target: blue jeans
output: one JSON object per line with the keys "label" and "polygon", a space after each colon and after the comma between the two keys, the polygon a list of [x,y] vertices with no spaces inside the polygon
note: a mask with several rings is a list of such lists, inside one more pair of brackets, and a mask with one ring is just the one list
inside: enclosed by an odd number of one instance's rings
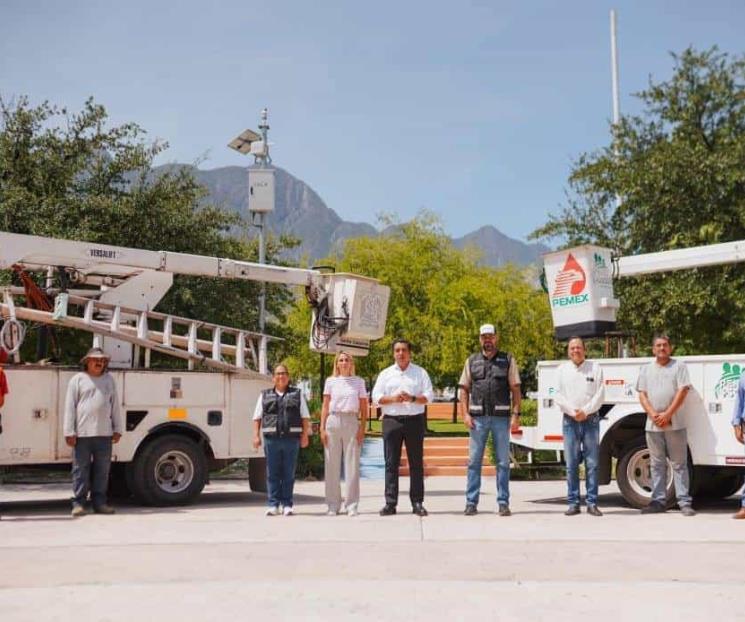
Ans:
{"label": "blue jeans", "polygon": [[300,445],[300,439],[295,437],[279,437],[264,435],[264,447],[266,459],[267,485],[268,494],[267,499],[267,506],[272,507],[278,506],[293,507],[293,492],[296,466]]}
{"label": "blue jeans", "polygon": [[689,489],[687,434],[686,429],[655,432],[646,431],[646,440],[650,455],[650,467],[652,479],[652,501],[664,505],[666,501],[667,467],[667,458],[669,458],[672,465],[674,486],[679,507],[690,506],[692,501]]}
{"label": "blue jeans", "polygon": [[466,504],[478,505],[481,485],[481,476],[483,456],[489,434],[491,433],[496,452],[497,464],[497,501],[499,505],[509,505],[509,499],[510,457],[509,453],[510,433],[510,417],[485,415],[473,417],[474,426],[469,433],[469,457],[467,477]]}
{"label": "blue jeans", "polygon": [[597,505],[598,493],[599,437],[599,418],[598,414],[593,414],[583,421],[579,422],[564,414],[563,423],[564,449],[566,466],[568,491],[567,496],[569,506],[580,506],[580,491],[579,468],[584,459],[586,476],[586,501],[588,506]]}
{"label": "blue jeans", "polygon": [[112,449],[112,438],[107,436],[98,436],[94,437],[77,437],[73,452],[72,474],[73,486],[73,505],[84,505],[90,491],[93,508],[98,508],[106,504]]}

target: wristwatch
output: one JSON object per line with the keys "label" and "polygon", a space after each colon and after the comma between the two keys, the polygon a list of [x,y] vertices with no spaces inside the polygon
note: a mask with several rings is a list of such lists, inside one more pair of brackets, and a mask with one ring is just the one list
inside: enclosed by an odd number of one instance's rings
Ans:
{"label": "wristwatch", "polygon": [[415,397],[417,396],[412,395],[411,398],[411,402],[414,403],[415,403],[417,398]]}

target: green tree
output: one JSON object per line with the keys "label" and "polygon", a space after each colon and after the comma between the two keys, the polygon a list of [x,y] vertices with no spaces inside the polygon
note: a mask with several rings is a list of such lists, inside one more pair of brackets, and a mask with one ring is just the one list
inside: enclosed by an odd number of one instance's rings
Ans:
{"label": "green tree", "polygon": [[[644,103],[641,115],[624,117],[614,130],[612,142],[599,152],[580,155],[571,173],[568,206],[533,233],[533,238],[558,238],[566,247],[590,242],[610,247],[620,256],[745,239],[745,58],[733,58],[713,48],[703,53],[689,48],[679,55],[672,55],[674,67],[671,79],[657,83],[650,80],[649,88],[635,95]],[[696,269],[617,281],[616,288],[622,303],[618,318],[620,326],[636,332],[645,344],[657,328],[672,330],[674,339],[686,352],[726,352],[745,348],[745,304],[742,299],[745,271],[741,265]]]}
{"label": "green tree", "polygon": [[[394,232],[378,237],[347,240],[338,257],[327,258],[324,262],[335,266],[337,271],[361,274],[379,279],[391,288],[385,338],[373,343],[369,356],[357,360],[357,373],[368,379],[374,378],[380,370],[392,363],[391,344],[396,337],[406,338],[414,344],[413,361],[427,369],[436,388],[456,385],[467,355],[478,350],[478,326],[486,322],[495,322],[501,333],[500,347],[510,350],[524,368],[530,368],[537,357],[551,356],[552,348],[550,312],[545,295],[531,286],[523,271],[513,266],[498,269],[480,266],[474,253],[457,250],[432,216],[424,214],[412,221],[396,227]],[[299,301],[287,319],[294,336],[288,343],[288,359],[296,375],[318,377],[318,355],[307,351],[308,336],[307,303]]]}
{"label": "green tree", "polygon": [[[152,250],[166,250],[255,261],[258,255],[256,241],[248,239],[246,227],[238,215],[205,202],[206,190],[196,182],[187,167],[170,167],[154,171],[153,159],[167,148],[167,142],[145,142],[145,132],[133,122],[109,128],[106,109],[89,98],[80,112],[73,113],[46,103],[33,107],[25,97],[13,102],[0,101],[0,229],[10,232],[88,241]],[[257,330],[257,283],[177,276],[174,286],[158,308],[167,312]],[[273,322],[269,332],[282,330],[285,308],[292,295],[283,286],[268,286],[267,307]],[[279,252],[295,243],[289,238],[270,239],[267,251],[268,261],[276,263]],[[89,338],[79,338],[67,353],[68,360],[75,357]]]}

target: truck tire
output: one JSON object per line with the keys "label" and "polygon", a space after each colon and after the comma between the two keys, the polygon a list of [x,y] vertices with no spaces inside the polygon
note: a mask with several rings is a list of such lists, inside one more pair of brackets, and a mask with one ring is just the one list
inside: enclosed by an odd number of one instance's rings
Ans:
{"label": "truck tire", "polygon": [[132,492],[128,480],[126,472],[126,468],[128,465],[124,463],[112,463],[110,471],[108,494],[110,498],[121,499],[127,499],[132,496]]}
{"label": "truck tire", "polygon": [[189,503],[199,496],[207,481],[208,470],[204,453],[198,444],[187,436],[171,434],[155,438],[144,446],[137,454],[132,465],[132,475],[130,479],[134,495],[143,504],[157,506],[182,505]]}
{"label": "truck tire", "polygon": [[[648,505],[651,500],[652,484],[651,480],[649,452],[644,436],[639,436],[623,446],[622,452],[617,464],[616,475],[617,483],[624,498],[632,507],[640,509]],[[666,505],[671,506],[675,499],[675,495],[671,468],[668,463],[668,473],[666,489]]]}
{"label": "truck tire", "polygon": [[248,460],[248,474],[249,484],[251,491],[265,493],[267,492],[266,467],[266,458],[252,458]]}
{"label": "truck tire", "polygon": [[713,499],[725,499],[735,494],[742,486],[745,480],[745,473],[726,469],[715,468],[703,473],[696,494]]}

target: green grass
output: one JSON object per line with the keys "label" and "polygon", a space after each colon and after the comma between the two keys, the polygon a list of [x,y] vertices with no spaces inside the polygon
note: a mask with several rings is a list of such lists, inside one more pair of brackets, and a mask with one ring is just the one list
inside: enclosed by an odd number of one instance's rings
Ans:
{"label": "green grass", "polygon": [[[449,420],[433,419],[429,419],[427,423],[427,436],[468,436],[465,426],[460,420],[454,424]],[[382,434],[382,420],[377,420],[373,419],[371,424],[372,432],[369,426],[365,426],[367,434],[373,436]]]}
{"label": "green grass", "polygon": [[[457,423],[453,424],[451,420],[437,419],[428,419],[428,436],[469,436],[467,431],[459,416]],[[537,405],[535,400],[524,398],[521,405],[522,415],[520,421],[522,426],[535,426],[537,423]],[[372,435],[381,435],[382,421],[373,419],[372,424],[372,430],[370,430],[370,425],[366,425],[367,434]]]}

